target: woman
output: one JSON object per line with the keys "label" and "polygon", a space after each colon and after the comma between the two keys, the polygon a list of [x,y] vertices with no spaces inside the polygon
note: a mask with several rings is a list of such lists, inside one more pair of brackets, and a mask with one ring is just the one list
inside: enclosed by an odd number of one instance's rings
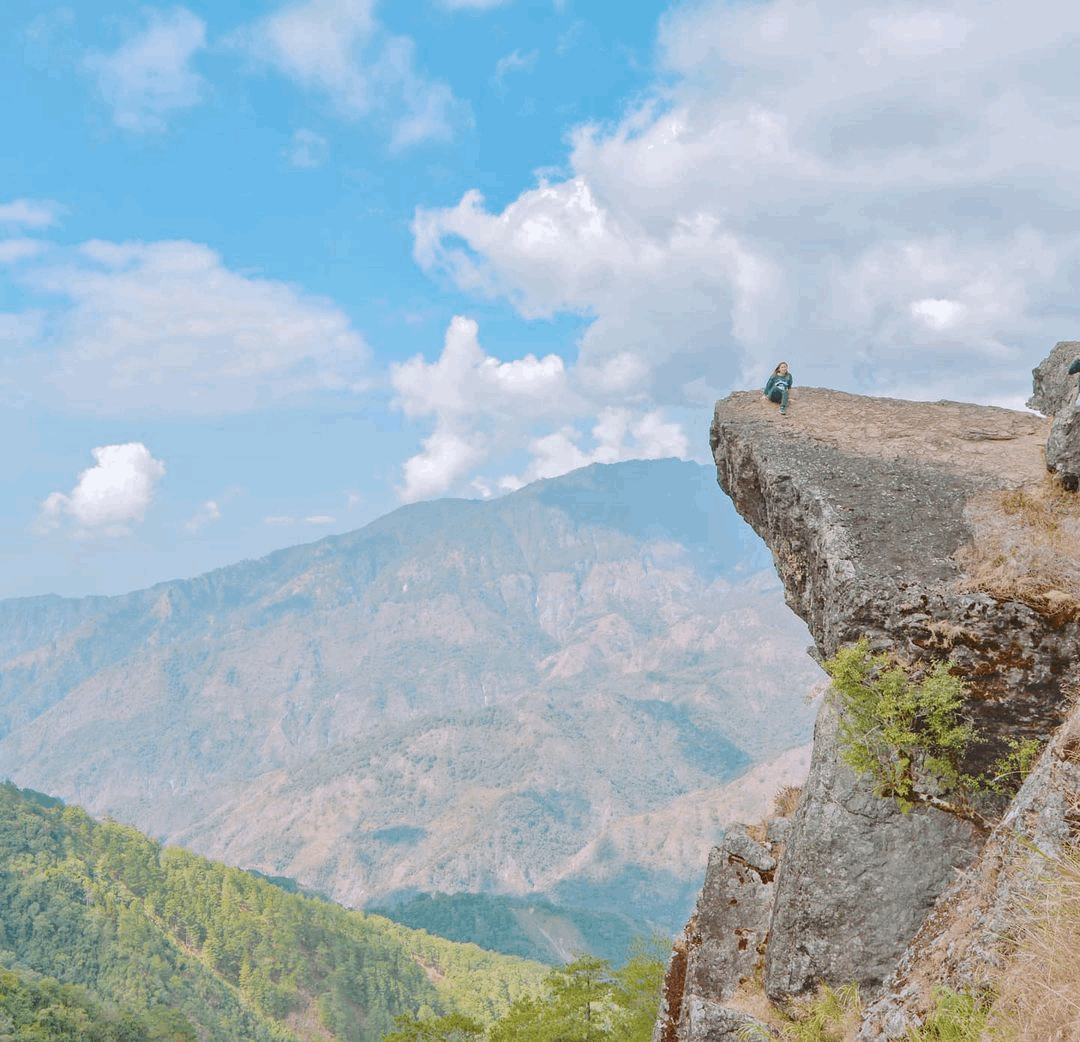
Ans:
{"label": "woman", "polygon": [[768,400],[779,403],[781,415],[786,415],[789,390],[793,383],[793,379],[786,362],[780,362],[776,367],[772,375],[768,378],[764,390],[764,397]]}

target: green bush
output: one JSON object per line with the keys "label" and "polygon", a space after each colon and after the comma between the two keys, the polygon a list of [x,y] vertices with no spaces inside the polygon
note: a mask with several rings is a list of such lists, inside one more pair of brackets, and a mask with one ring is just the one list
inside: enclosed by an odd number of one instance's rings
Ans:
{"label": "green bush", "polygon": [[841,709],[839,736],[842,760],[855,771],[873,778],[877,795],[895,799],[905,813],[918,801],[935,802],[939,796],[973,781],[961,774],[959,765],[974,736],[974,730],[962,715],[966,686],[950,672],[947,662],[937,662],[920,681],[913,681],[904,667],[891,663],[887,654],[872,655],[866,638],[839,651],[824,665],[833,682],[831,690]]}

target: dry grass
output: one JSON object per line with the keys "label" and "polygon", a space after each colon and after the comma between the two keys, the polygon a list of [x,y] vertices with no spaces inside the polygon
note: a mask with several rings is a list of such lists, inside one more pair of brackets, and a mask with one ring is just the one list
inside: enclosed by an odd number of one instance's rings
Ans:
{"label": "dry grass", "polygon": [[1025,1042],[1080,1042],[1080,875],[1080,849],[1072,848],[1053,862],[1038,894],[1017,915],[1015,953],[997,983],[998,997],[992,1012],[993,1037]]}
{"label": "dry grass", "polygon": [[956,554],[959,565],[968,573],[963,588],[984,591],[998,598],[1020,600],[1040,612],[1064,622],[1080,615],[1080,571],[1075,564],[1080,557],[1080,495],[1066,492],[1057,480],[1047,474],[1040,480],[1015,489],[981,494],[969,507],[968,516],[975,533],[973,542]]}
{"label": "dry grass", "polygon": [[767,822],[763,821],[758,823],[744,824],[743,827],[747,835],[756,842],[760,844],[766,844],[768,841],[768,833]]}
{"label": "dry grass", "polygon": [[777,817],[790,818],[794,813],[798,805],[802,792],[801,786],[784,785],[777,792],[774,798],[774,810]]}

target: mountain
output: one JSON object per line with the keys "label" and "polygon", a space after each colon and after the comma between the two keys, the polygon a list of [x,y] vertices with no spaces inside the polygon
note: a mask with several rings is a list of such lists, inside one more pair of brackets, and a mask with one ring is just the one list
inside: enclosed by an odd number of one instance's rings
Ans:
{"label": "mountain", "polygon": [[778,762],[771,791],[793,780],[789,750],[808,741],[813,713],[804,698],[822,675],[804,652],[808,631],[787,609],[764,547],[718,492],[710,468],[668,459],[592,466],[491,501],[442,500],[403,507],[357,531],[120,597],[41,597],[0,601],[0,775],[228,863],[288,877],[349,906],[391,903],[425,893],[539,894],[559,903],[610,909],[672,928],[692,902],[705,854],[730,818],[715,794],[756,765]]}

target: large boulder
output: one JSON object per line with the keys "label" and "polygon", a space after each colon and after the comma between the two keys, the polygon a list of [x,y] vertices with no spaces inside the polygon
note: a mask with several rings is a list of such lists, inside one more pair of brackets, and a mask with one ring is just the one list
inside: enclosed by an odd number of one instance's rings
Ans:
{"label": "large boulder", "polygon": [[1078,376],[1068,372],[1073,362],[1080,358],[1080,342],[1064,341],[1058,343],[1047,357],[1033,371],[1033,395],[1028,401],[1027,406],[1054,418],[1046,448],[1046,467],[1051,472],[1057,474],[1066,490],[1075,491],[1080,487],[1080,411],[1077,407]]}

